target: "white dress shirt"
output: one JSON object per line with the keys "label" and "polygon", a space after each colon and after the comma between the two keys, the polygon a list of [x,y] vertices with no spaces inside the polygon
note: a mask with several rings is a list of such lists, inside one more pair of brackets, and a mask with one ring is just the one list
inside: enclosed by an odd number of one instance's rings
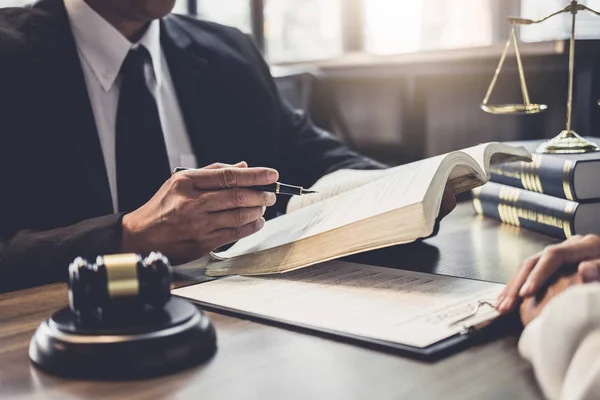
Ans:
{"label": "white dress shirt", "polygon": [[121,83],[120,68],[130,50],[142,45],[148,50],[151,60],[146,67],[146,82],[156,101],[171,169],[178,166],[193,168],[198,167],[189,139],[166,59],[160,45],[160,24],[158,20],[154,20],[138,43],[132,43],[82,0],[64,0],[80,58],[102,150],[109,182],[114,210],[118,211],[117,181],[115,151],[115,131],[118,103]]}
{"label": "white dress shirt", "polygon": [[531,362],[537,379],[546,398],[553,400],[593,400],[600,399],[600,282],[570,287],[550,301],[544,308],[538,317],[526,327],[519,341],[519,348],[521,355]]}

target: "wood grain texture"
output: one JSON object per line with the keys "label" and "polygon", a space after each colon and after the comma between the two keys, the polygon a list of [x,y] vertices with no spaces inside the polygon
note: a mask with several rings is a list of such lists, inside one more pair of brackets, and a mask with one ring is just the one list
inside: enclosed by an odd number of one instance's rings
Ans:
{"label": "wood grain texture", "polygon": [[[202,366],[177,374],[156,379],[121,382],[101,382],[69,380],[48,375],[35,369],[28,360],[29,341],[38,324],[53,311],[67,304],[66,285],[55,284],[0,295],[0,398],[44,398],[71,399],[86,398],[125,399],[175,398],[180,399],[297,399],[320,398],[361,399],[542,399],[541,394],[535,382],[530,367],[518,356],[516,335],[498,339],[484,345],[473,347],[435,363],[426,363],[305,334],[211,313],[218,334],[219,350],[214,358]],[[547,237],[475,217],[469,204],[461,204],[442,224],[439,235],[422,243],[397,248],[385,249],[353,257],[353,260],[400,268],[495,281],[505,282],[518,267],[520,261],[554,241]]]}

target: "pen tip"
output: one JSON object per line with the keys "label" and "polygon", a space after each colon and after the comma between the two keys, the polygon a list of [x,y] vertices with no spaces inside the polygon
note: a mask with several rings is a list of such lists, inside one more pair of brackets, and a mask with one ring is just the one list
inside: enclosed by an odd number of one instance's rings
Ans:
{"label": "pen tip", "polygon": [[312,190],[303,189],[302,192],[302,194],[314,194],[318,193],[318,191]]}

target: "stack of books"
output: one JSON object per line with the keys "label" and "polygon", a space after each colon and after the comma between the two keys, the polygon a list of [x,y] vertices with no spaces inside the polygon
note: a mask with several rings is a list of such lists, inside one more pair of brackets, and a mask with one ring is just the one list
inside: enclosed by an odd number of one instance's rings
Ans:
{"label": "stack of books", "polygon": [[[493,166],[491,170],[491,182],[473,190],[473,205],[477,214],[501,220],[505,223],[522,227],[563,239],[576,235],[583,235],[591,233],[600,234],[600,152],[580,154],[534,154],[535,150],[542,140],[509,142],[505,144],[525,147],[533,154],[533,162],[515,162]],[[599,144],[600,138],[587,138]]]}

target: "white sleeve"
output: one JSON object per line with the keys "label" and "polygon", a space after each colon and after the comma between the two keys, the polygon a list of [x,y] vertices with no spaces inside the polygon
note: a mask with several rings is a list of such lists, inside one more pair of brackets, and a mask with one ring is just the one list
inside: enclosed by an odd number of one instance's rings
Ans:
{"label": "white sleeve", "polygon": [[559,295],[547,304],[541,314],[526,327],[519,341],[519,350],[522,356],[532,363],[536,377],[546,397],[552,400],[583,400],[600,399],[600,282],[572,287]]}

